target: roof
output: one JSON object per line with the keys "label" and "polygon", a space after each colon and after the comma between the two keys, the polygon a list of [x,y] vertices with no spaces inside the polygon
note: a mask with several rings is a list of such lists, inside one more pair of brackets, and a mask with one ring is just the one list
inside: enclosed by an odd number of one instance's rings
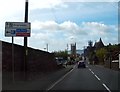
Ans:
{"label": "roof", "polygon": [[98,42],[95,42],[94,47],[97,49],[104,47],[104,45],[101,38],[100,39]]}

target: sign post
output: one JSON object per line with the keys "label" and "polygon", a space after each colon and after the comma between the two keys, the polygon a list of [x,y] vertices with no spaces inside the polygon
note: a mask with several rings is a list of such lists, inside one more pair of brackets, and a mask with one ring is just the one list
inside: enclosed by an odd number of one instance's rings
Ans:
{"label": "sign post", "polygon": [[[15,78],[14,74],[15,76],[15,69],[14,54],[14,37],[30,37],[31,28],[31,24],[30,23],[20,22],[6,22],[5,25],[5,36],[8,37],[12,37],[12,68],[13,82],[14,82]],[[24,58],[24,66],[23,64],[24,68],[24,73],[26,70],[25,71],[26,66],[26,62],[25,64],[26,60],[26,57],[25,59],[26,55],[25,53]],[[25,51],[26,49],[28,47],[25,47]],[[23,52],[26,53],[26,52],[27,51]]]}
{"label": "sign post", "polygon": [[24,22],[6,22],[5,25],[5,36],[8,37],[12,37],[12,64],[13,70],[12,68],[13,74],[13,81],[14,79],[14,70],[15,72],[14,65],[14,46],[13,41],[14,43],[14,37],[24,37],[24,50],[23,48],[24,57],[23,66],[24,70],[23,68],[24,76],[24,77],[26,81],[26,76],[27,62],[26,64],[27,60],[27,52],[28,54],[27,45],[27,37],[30,37],[31,29],[31,23],[28,22],[28,0],[26,0],[25,3],[25,18]]}
{"label": "sign post", "polygon": [[14,37],[12,35],[12,69],[13,79],[13,83],[15,79],[14,74],[15,71],[14,66],[15,65],[14,60]]}
{"label": "sign post", "polygon": [[[24,77],[26,81],[26,77],[27,65],[27,55],[28,51],[27,46],[27,37],[24,37]],[[25,3],[25,17],[24,22],[27,23],[28,23],[28,0],[26,0]]]}
{"label": "sign post", "polygon": [[119,55],[119,70],[120,68],[120,53]]}

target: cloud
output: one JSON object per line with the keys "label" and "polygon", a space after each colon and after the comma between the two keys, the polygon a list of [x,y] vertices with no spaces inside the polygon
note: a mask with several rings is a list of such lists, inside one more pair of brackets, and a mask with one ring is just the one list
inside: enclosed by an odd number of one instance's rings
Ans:
{"label": "cloud", "polygon": [[[65,21],[61,23],[58,23],[54,21],[47,21],[43,22],[39,21],[34,21],[32,24],[32,30],[35,30],[31,33],[34,34],[32,37],[39,40],[39,39],[45,43],[45,42],[50,44],[56,48],[57,48],[56,46],[60,47],[61,49],[62,45],[65,49],[66,44],[69,43],[69,44],[75,42],[79,45],[81,44],[82,46],[86,45],[87,41],[90,40],[94,40],[92,41],[98,40],[101,36],[102,38],[103,39],[105,43],[118,41],[114,39],[117,39],[116,34],[117,36],[117,26],[113,25],[107,25],[101,22],[83,22],[80,24],[74,23],[76,22],[69,21]],[[113,38],[110,40],[108,39]]]}
{"label": "cloud", "polygon": [[10,16],[22,11],[24,8],[24,0],[1,0],[0,3],[0,14],[1,12],[0,17],[3,17]]}
{"label": "cloud", "polygon": [[[25,5],[25,0],[1,0],[0,3],[0,19],[2,22],[7,21],[19,21],[22,19],[24,19]],[[41,0],[43,1],[39,0],[29,0],[29,13],[32,11],[39,9],[49,9],[53,8],[57,9],[59,7],[67,7],[67,5],[66,5],[60,0]],[[25,20],[22,20],[23,21]]]}
{"label": "cloud", "polygon": [[[24,11],[25,5],[25,0],[1,0],[0,3],[0,14],[1,12],[0,17],[2,16],[3,18],[5,15],[8,16],[16,14],[20,12]],[[38,0],[29,0],[29,6],[30,10],[37,9],[52,8],[58,7],[59,6],[64,7],[65,6],[61,0],[42,0],[44,1]]]}
{"label": "cloud", "polygon": [[90,22],[84,23],[83,21],[82,26],[83,24],[83,29],[88,31],[90,35],[99,35],[97,34],[101,35],[105,35],[108,31],[109,33],[109,29],[112,27],[106,25],[102,23],[94,22]]}
{"label": "cloud", "polygon": [[35,29],[39,30],[37,29],[44,30],[57,30],[58,28],[58,24],[54,21],[48,21],[42,22],[38,21],[34,21],[32,24],[32,28]]}
{"label": "cloud", "polygon": [[45,1],[37,0],[33,1],[35,0],[31,0],[30,3],[31,8],[30,6],[31,11],[33,9],[44,9],[48,8],[46,9],[52,8],[63,7],[67,7],[67,5],[66,5],[60,0],[43,0]]}
{"label": "cloud", "polygon": [[[117,28],[113,21],[113,20],[117,20],[109,15],[111,15],[116,14],[114,10],[117,9],[112,6],[108,3],[107,7],[106,4],[100,3],[93,5],[94,3],[89,4],[83,3],[82,4],[82,6],[78,6],[82,3],[68,3],[70,2],[89,2],[93,1],[97,2],[114,2],[118,0],[97,0],[99,1],[93,0],[66,0],[39,0],[29,0],[29,7],[30,12],[33,12],[28,16],[30,16],[30,20],[32,25],[32,30],[31,36],[29,39],[29,44],[31,47],[38,48],[43,48],[46,43],[48,43],[52,46],[50,46],[51,50],[53,50],[64,49],[67,43],[69,43],[76,42],[80,44],[79,49],[81,46],[81,48],[86,44],[88,40],[94,40],[92,41],[99,39],[99,37],[102,37],[105,42],[111,42],[115,43],[117,38]],[[25,0],[1,0],[0,3],[0,19],[1,21],[0,26],[0,30],[2,30],[2,32],[0,32],[0,38],[3,40],[10,41],[11,43],[11,39],[7,38],[5,38],[3,34],[4,32],[4,27],[5,21],[24,21],[24,16]],[[15,43],[21,43],[22,38],[15,38]],[[55,19],[51,17],[56,17],[56,21],[53,20]],[[87,22],[81,22],[83,21],[89,21]],[[105,22],[100,22],[100,21],[104,21]],[[113,4],[114,6],[117,4]],[[55,9],[59,9],[58,11]],[[113,25],[111,24],[109,23],[113,23]],[[52,10],[53,12],[50,11]],[[82,10],[81,12],[79,11]]]}
{"label": "cloud", "polygon": [[69,21],[65,21],[62,23],[58,23],[54,21],[47,21],[43,22],[39,21],[34,21],[32,24],[32,29],[35,30],[46,30],[51,32],[55,32],[60,31],[65,33],[75,35],[73,34],[77,35],[81,34],[79,35],[89,35],[87,34],[92,35],[99,35],[97,34],[101,35],[105,35],[109,33],[114,32],[116,29],[116,27],[112,25],[105,25],[104,23],[98,22],[83,22],[79,25],[73,22]]}
{"label": "cloud", "polygon": [[79,30],[79,26],[75,23],[70,21],[66,21],[61,24],[60,25],[60,29],[63,30],[69,30],[74,32],[74,30],[77,31]]}
{"label": "cloud", "polygon": [[80,33],[81,34],[86,34],[85,31],[83,31],[80,27],[80,26],[75,23],[70,21],[66,21],[62,23],[58,23],[54,21],[47,21],[43,22],[39,21],[34,21],[32,24],[32,29],[35,30],[49,30],[50,32],[55,31],[61,31],[67,33],[76,34]]}
{"label": "cloud", "polygon": [[120,0],[96,0],[98,1],[94,0],[62,0],[60,1],[67,2],[118,2]]}

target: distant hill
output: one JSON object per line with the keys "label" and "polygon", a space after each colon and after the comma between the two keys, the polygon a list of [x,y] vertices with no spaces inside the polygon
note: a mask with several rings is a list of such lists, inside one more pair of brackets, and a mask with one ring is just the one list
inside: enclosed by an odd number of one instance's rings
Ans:
{"label": "distant hill", "polygon": [[76,50],[77,55],[78,54],[80,54],[84,53],[84,50]]}
{"label": "distant hill", "polygon": [[[77,55],[78,54],[81,54],[85,52],[82,50],[76,50]],[[71,54],[71,51],[68,51],[68,54]]]}

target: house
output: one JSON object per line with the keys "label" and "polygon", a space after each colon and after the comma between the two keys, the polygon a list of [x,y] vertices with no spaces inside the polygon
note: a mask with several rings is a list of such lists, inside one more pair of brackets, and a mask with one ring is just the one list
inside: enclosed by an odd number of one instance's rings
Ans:
{"label": "house", "polygon": [[95,42],[94,46],[95,50],[97,50],[104,47],[104,45],[102,39],[100,38],[101,39],[97,42]]}

